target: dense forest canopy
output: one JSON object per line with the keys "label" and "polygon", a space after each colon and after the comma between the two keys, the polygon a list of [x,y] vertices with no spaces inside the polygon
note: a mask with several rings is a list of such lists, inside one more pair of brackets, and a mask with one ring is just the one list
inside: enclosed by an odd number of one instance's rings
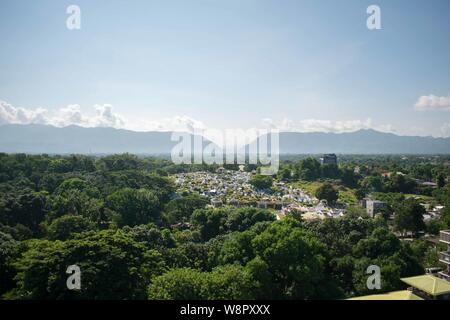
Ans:
{"label": "dense forest canopy", "polygon": [[[279,221],[271,210],[257,208],[211,207],[207,198],[195,193],[177,192],[172,174],[190,171],[215,171],[218,166],[198,166],[175,165],[165,158],[139,157],[127,154],[96,157],[78,155],[62,156],[14,154],[0,154],[0,295],[5,299],[335,299],[370,293],[366,285],[368,265],[380,265],[383,277],[381,292],[401,289],[400,277],[422,274],[425,268],[436,264],[436,252],[420,239],[413,242],[401,241],[394,231],[420,231],[433,226],[423,225],[421,207],[412,199],[405,199],[405,194],[427,195],[446,207],[437,229],[450,227],[450,184],[446,183],[450,172],[447,158],[424,159],[420,157],[411,157],[407,160],[400,157],[380,156],[375,159],[364,156],[345,157],[339,166],[322,165],[313,157],[283,159],[278,175],[271,177],[260,177],[256,166],[246,166],[244,170],[256,172],[251,183],[258,189],[271,189],[273,179],[290,183],[319,181],[324,182],[317,192],[317,197],[339,202],[342,188],[349,188],[358,199],[371,193],[390,202],[389,210],[398,212],[393,222],[388,218],[391,213],[372,219],[351,208],[343,218],[304,222],[300,216],[293,214]],[[76,264],[81,268],[83,285],[80,290],[66,290],[67,266]],[[435,190],[423,186],[417,180],[436,181],[438,186]],[[389,176],[383,175],[386,171],[403,173]],[[237,166],[226,166],[232,170],[238,170]]]}

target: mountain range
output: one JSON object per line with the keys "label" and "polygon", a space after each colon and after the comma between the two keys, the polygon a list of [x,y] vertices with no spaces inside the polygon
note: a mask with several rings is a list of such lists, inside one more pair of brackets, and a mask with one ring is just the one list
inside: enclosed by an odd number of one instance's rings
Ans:
{"label": "mountain range", "polygon": [[[138,154],[168,154],[178,142],[171,140],[171,132],[137,132],[123,129],[105,128],[88,128],[76,126],[69,126],[61,128],[47,125],[39,125],[35,124],[25,125],[8,124],[0,126],[0,152],[13,153],[30,153],[67,154],[71,153],[84,154],[101,154],[122,153],[126,152]],[[350,154],[450,154],[450,138],[441,138],[410,136],[403,136],[371,130],[362,130],[348,133],[310,133],[284,132],[280,133],[280,154],[314,154],[327,153]],[[204,145],[210,142],[204,139]]]}

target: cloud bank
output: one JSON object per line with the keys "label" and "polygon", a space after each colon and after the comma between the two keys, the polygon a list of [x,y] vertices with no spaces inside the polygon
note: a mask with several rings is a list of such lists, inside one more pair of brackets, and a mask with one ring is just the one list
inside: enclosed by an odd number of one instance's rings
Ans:
{"label": "cloud bank", "polygon": [[415,105],[415,109],[418,111],[450,111],[450,93],[447,97],[443,96],[437,96],[433,95],[423,96],[419,97],[419,98]]}
{"label": "cloud bank", "polygon": [[320,132],[337,133],[352,132],[364,129],[372,129],[384,132],[394,132],[394,131],[391,125],[375,125],[370,118],[363,120],[357,120],[337,121],[314,119],[308,119],[296,121],[284,118],[281,122],[277,123],[270,118],[262,119],[262,125],[267,128],[278,129],[279,131],[290,132]]}
{"label": "cloud bank", "polygon": [[3,101],[0,101],[0,124],[43,124],[61,127],[72,125],[77,125],[85,127],[108,127],[121,128],[125,126],[126,122],[123,117],[112,112],[112,106],[107,104],[94,106],[96,113],[94,116],[87,116],[82,114],[81,109],[79,105],[69,105],[58,110],[57,112],[51,113],[46,109],[42,108],[32,109],[27,109],[13,106]]}
{"label": "cloud bank", "polygon": [[204,130],[208,127],[203,123],[187,116],[177,116],[170,118],[165,118],[158,120],[143,120],[131,121],[123,116],[114,112],[113,107],[109,104],[99,104],[94,106],[95,114],[91,116],[83,113],[80,106],[76,104],[66,106],[56,111],[51,112],[44,108],[28,109],[19,107],[15,107],[5,101],[0,101],[0,125],[7,124],[37,124],[52,125],[58,127],[63,127],[71,125],[75,125],[85,127],[108,127],[126,129],[137,131],[185,131],[192,132],[196,129],[200,129]]}
{"label": "cloud bank", "polygon": [[[6,102],[0,100],[0,125],[9,124],[42,124],[63,127],[71,125],[76,125],[84,127],[108,127],[138,131],[180,131],[192,133],[202,129],[206,136],[214,141],[219,140],[219,133],[211,127],[202,122],[185,115],[159,119],[145,119],[131,120],[115,112],[110,104],[98,104],[93,107],[94,111],[91,115],[84,113],[79,105],[75,104],[66,106],[54,111],[43,108],[30,109],[13,106]],[[261,121],[259,128],[241,128],[245,130],[268,129],[276,129],[282,132],[320,132],[337,133],[352,132],[364,129],[372,129],[384,132],[397,133],[391,124],[375,124],[370,118],[363,120],[350,120],[336,121],[317,119],[307,119],[295,121],[286,118],[278,122],[270,118],[266,118]],[[440,98],[438,102],[435,98],[422,97],[417,104],[424,110],[435,108],[445,109],[446,100]],[[440,129],[440,136],[450,137],[450,123],[445,123]]]}

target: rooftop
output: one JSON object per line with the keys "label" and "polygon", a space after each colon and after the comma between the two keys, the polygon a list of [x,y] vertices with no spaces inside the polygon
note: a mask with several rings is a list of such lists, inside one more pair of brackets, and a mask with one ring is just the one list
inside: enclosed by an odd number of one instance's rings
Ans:
{"label": "rooftop", "polygon": [[418,296],[407,290],[402,290],[404,291],[398,291],[381,294],[371,295],[352,298],[347,300],[424,300]]}
{"label": "rooftop", "polygon": [[425,292],[433,296],[437,296],[445,294],[450,293],[450,282],[443,280],[431,275],[423,275],[419,276],[404,278],[400,279],[407,284],[415,288]]}

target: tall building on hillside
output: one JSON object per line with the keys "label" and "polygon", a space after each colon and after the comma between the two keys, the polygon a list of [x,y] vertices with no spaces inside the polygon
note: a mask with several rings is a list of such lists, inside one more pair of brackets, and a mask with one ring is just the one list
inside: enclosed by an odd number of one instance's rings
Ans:
{"label": "tall building on hillside", "polygon": [[337,165],[337,158],[336,154],[324,154],[322,158],[321,159],[321,163],[324,164],[333,164]]}
{"label": "tall building on hillside", "polygon": [[439,254],[439,261],[443,263],[447,266],[447,270],[440,272],[439,271],[439,276],[443,279],[450,281],[450,230],[443,230],[445,231],[440,231],[440,242],[446,244],[447,246],[447,251],[441,252]]}

